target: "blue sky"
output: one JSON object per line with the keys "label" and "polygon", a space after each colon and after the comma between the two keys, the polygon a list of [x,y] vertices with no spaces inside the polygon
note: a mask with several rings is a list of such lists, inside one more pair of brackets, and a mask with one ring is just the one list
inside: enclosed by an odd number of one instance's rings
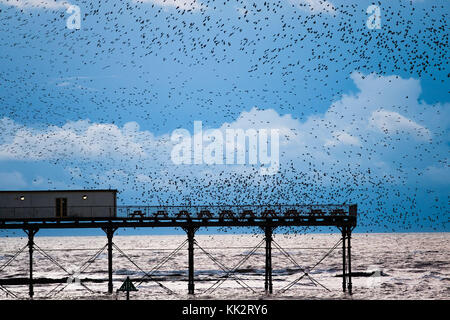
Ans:
{"label": "blue sky", "polygon": [[[70,1],[81,9],[81,29],[75,30],[66,28],[68,2],[48,0],[0,0],[0,189],[118,188],[120,204],[251,203],[295,203],[356,202],[361,212],[359,231],[449,231],[449,103],[448,1],[380,1],[381,29],[370,29],[366,27],[368,1],[304,0],[207,2],[198,0],[101,1]],[[191,130],[196,119],[208,128],[281,128],[284,133],[280,149],[280,173],[262,178],[253,165],[174,165],[170,160],[170,133],[177,128]]]}

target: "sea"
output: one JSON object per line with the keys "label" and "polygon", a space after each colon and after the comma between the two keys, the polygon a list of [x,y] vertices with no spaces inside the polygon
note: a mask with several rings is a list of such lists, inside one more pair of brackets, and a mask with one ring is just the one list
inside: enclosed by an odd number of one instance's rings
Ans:
{"label": "sea", "polygon": [[[195,295],[188,295],[188,246],[185,235],[118,235],[113,238],[113,294],[108,294],[108,258],[106,237],[98,236],[48,237],[35,236],[35,250],[33,254],[33,277],[39,284],[34,285],[34,299],[94,299],[123,300],[126,296],[125,292],[118,291],[128,277],[137,291],[130,292],[130,298],[135,300],[206,299],[391,299],[450,299],[450,233],[383,233],[375,234],[353,233],[351,241],[352,295],[342,289],[343,260],[340,234],[274,234],[272,246],[272,275],[273,289],[272,294],[265,293],[265,244],[262,234],[230,234],[196,235],[194,249],[194,269]],[[29,287],[25,281],[29,275],[29,256],[26,237],[0,237],[0,299],[29,299]]]}

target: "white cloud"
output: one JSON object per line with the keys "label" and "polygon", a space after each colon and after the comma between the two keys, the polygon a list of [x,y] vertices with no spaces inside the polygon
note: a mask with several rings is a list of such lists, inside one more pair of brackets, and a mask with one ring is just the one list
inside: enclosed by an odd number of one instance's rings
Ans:
{"label": "white cloud", "polygon": [[[292,156],[309,154],[309,159],[312,163],[325,162],[324,169],[330,164],[339,161],[342,167],[347,166],[360,168],[365,167],[370,168],[375,162],[384,163],[383,170],[396,170],[402,167],[425,167],[427,163],[444,159],[448,150],[444,141],[432,138],[445,136],[445,131],[449,123],[447,119],[449,115],[450,104],[438,105],[429,105],[419,99],[421,92],[420,81],[415,79],[406,79],[396,76],[380,76],[376,74],[365,75],[355,71],[351,76],[358,90],[355,94],[344,95],[337,101],[333,103],[323,115],[312,115],[296,129],[299,137],[297,146],[290,148]],[[425,148],[429,152],[421,152]]]}
{"label": "white cloud", "polygon": [[196,11],[201,9],[205,7],[206,6],[196,0],[133,0],[133,2],[138,3],[148,3],[157,5],[166,8],[175,8],[181,10],[185,10]]}
{"label": "white cloud", "polygon": [[224,131],[227,129],[243,129],[241,130],[253,129],[257,130],[264,129],[268,130],[273,129],[278,129],[280,135],[283,139],[281,142],[285,144],[293,140],[297,139],[297,131],[300,125],[300,122],[289,114],[283,115],[278,114],[274,109],[267,109],[265,110],[254,107],[249,111],[242,111],[238,118],[231,123],[224,123],[218,130]]}
{"label": "white cloud", "polygon": [[[394,175],[400,180],[428,170],[429,174],[422,175],[425,179],[440,175],[435,169],[448,158],[447,135],[450,104],[429,105],[419,99],[421,88],[419,80],[390,76],[366,75],[354,72],[351,76],[358,89],[357,93],[345,95],[331,105],[325,113],[310,116],[303,122],[288,114],[282,115],[272,109],[265,110],[254,108],[242,112],[236,120],[211,129],[276,129],[280,130],[280,148],[281,172],[284,164],[292,162],[297,171],[313,175],[313,170],[339,175],[370,170],[374,176]],[[235,174],[245,175],[255,171],[255,167],[243,165],[221,165],[218,169],[204,165],[174,165],[169,158],[173,144],[169,139],[171,132],[158,137],[146,130],[142,130],[137,122],[128,122],[121,127],[113,124],[94,123],[87,120],[69,122],[61,126],[50,126],[39,129],[20,125],[7,117],[0,120],[0,160],[41,161],[64,161],[73,179],[85,179],[119,187],[125,180],[145,186],[151,182],[173,192],[173,185],[166,183],[171,179],[179,181],[179,177],[184,177],[188,180],[200,176],[206,177],[208,171],[213,173],[209,179],[219,179],[219,173],[226,172],[221,178]],[[209,128],[204,121],[204,131]]]}
{"label": "white cloud", "polygon": [[369,121],[371,125],[372,125],[384,133],[389,134],[410,133],[415,137],[420,140],[427,140],[431,138],[431,134],[429,130],[418,124],[412,120],[405,117],[396,112],[383,110],[381,109],[373,112]]}
{"label": "white cloud", "polygon": [[[280,152],[285,163],[292,160],[296,168],[308,173],[311,169],[307,164],[313,164],[316,169],[327,173],[348,169],[360,172],[369,169],[373,172],[379,170],[378,174],[390,174],[400,179],[407,179],[409,175],[420,175],[421,170],[430,164],[446,159],[448,151],[446,143],[437,137],[445,137],[449,122],[450,104],[431,105],[419,100],[421,89],[420,81],[412,78],[406,79],[396,76],[380,76],[376,74],[363,75],[355,71],[351,76],[358,90],[355,94],[344,95],[330,106],[324,114],[311,115],[303,123],[290,115],[280,115],[274,110],[260,110],[256,108],[244,112],[231,124],[226,123],[220,128],[279,128],[284,138]],[[412,168],[409,172],[404,168]]]}
{"label": "white cloud", "polygon": [[1,3],[5,5],[12,6],[16,7],[20,9],[49,9],[53,10],[66,9],[72,4],[67,1],[45,0],[0,0],[0,4]]}
{"label": "white cloud", "polygon": [[361,145],[360,140],[344,131],[333,132],[333,139],[328,139],[324,145],[325,146],[335,146],[339,144],[356,145]]}
{"label": "white cloud", "polygon": [[82,159],[92,159],[125,157],[138,158],[147,157],[144,144],[155,142],[152,134],[147,131],[139,131],[139,126],[135,123],[126,123],[122,129],[113,124],[105,124],[93,123],[87,120],[82,120],[74,122],[69,122],[62,126],[50,126],[42,130],[26,127],[20,127],[6,117],[0,121],[0,129],[4,132],[9,132],[9,137],[3,139],[4,143],[0,146],[0,160],[17,160],[21,159],[35,161],[53,159],[65,159],[69,158]]}

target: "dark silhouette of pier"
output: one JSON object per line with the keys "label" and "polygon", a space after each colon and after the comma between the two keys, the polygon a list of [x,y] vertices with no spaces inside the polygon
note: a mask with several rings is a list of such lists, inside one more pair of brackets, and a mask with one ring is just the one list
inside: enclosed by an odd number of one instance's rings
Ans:
{"label": "dark silhouette of pier", "polygon": [[[194,253],[195,245],[204,251],[195,241],[195,234],[200,227],[259,227],[264,234],[264,240],[258,246],[265,242],[265,291],[268,295],[273,293],[272,279],[272,262],[273,232],[278,227],[327,226],[337,227],[340,231],[341,237],[336,245],[331,248],[330,252],[342,244],[342,290],[352,295],[351,244],[351,234],[357,223],[357,205],[257,205],[223,206],[113,206],[116,213],[114,217],[96,217],[94,213],[100,207],[89,207],[93,217],[77,217],[70,214],[63,218],[45,218],[33,217],[32,213],[29,218],[0,218],[0,229],[21,229],[28,235],[28,244],[0,267],[0,272],[10,264],[17,256],[21,252],[28,248],[29,256],[29,276],[28,281],[21,279],[9,279],[5,281],[0,278],[0,290],[12,294],[4,285],[22,285],[28,282],[30,299],[34,297],[34,283],[62,283],[69,278],[65,278],[58,280],[38,280],[33,278],[33,252],[38,250],[54,263],[59,264],[35,244],[34,239],[40,229],[100,228],[106,233],[107,243],[104,248],[108,255],[108,293],[113,294],[113,248],[123,253],[113,242],[114,234],[118,228],[149,228],[180,227],[187,233],[188,257],[188,294],[195,294]],[[289,289],[303,277],[310,277],[308,270],[302,270],[302,276],[283,288],[283,292]],[[225,279],[233,276],[238,267],[231,269],[222,268],[226,272]],[[147,278],[152,279],[152,274],[144,272]],[[279,247],[285,255],[290,256],[286,251]],[[45,208],[29,208],[38,211]],[[173,251],[180,251],[181,246]],[[65,271],[71,276],[69,272],[59,265]],[[76,208],[70,208],[76,212]]]}

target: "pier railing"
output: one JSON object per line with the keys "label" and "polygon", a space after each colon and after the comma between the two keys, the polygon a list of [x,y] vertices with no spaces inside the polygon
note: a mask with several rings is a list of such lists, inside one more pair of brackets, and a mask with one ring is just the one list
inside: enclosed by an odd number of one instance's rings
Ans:
{"label": "pier railing", "polygon": [[140,219],[144,218],[161,219],[235,219],[270,218],[291,218],[309,216],[319,217],[334,216],[356,216],[357,209],[356,205],[334,204],[327,205],[214,205],[192,206],[146,206],[136,205],[114,206],[68,206],[64,212],[57,210],[55,206],[49,207],[0,207],[0,218],[5,220],[14,219],[67,218],[121,218]]}

